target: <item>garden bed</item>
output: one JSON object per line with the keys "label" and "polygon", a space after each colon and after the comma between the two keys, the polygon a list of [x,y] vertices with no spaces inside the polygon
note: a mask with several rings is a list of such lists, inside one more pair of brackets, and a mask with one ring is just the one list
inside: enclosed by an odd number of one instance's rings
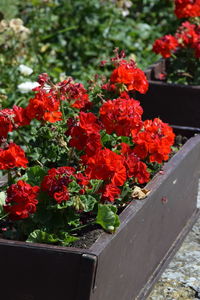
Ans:
{"label": "garden bed", "polygon": [[[89,249],[81,249],[37,244],[5,240],[0,239],[0,254],[3,259],[1,265],[2,298],[19,300],[26,299],[37,300],[44,299],[97,300],[103,299],[108,300],[119,300],[144,299],[159,276],[179,246],[181,242],[199,215],[199,211],[196,207],[197,192],[200,173],[200,136],[198,135],[187,141],[180,151],[165,164],[162,172],[158,173],[146,187],[151,191],[146,199],[133,201],[120,215],[121,225],[114,235],[103,233]],[[11,274],[13,279],[11,288],[9,279]]]}

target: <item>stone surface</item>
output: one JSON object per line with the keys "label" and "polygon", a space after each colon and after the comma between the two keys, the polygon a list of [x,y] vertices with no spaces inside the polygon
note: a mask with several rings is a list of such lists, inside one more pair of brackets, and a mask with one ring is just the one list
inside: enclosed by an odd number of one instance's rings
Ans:
{"label": "stone surface", "polygon": [[163,274],[161,278],[155,286],[151,294],[147,299],[150,300],[181,300],[200,299],[200,218],[186,238],[181,247]]}

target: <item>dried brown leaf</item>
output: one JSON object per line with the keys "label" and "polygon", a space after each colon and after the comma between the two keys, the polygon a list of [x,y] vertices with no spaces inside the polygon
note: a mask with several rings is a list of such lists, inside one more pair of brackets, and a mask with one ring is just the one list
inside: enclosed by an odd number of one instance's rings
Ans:
{"label": "dried brown leaf", "polygon": [[141,188],[137,186],[135,186],[132,193],[132,197],[135,199],[139,199],[140,200],[146,198],[149,194],[150,192],[151,191],[144,188]]}

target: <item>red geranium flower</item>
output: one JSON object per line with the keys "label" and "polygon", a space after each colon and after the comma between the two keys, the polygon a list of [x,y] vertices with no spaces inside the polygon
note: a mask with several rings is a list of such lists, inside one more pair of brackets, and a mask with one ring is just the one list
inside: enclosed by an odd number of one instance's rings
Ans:
{"label": "red geranium flower", "polygon": [[148,82],[146,77],[143,71],[136,67],[134,62],[132,62],[128,63],[127,61],[123,60],[119,63],[119,65],[112,73],[110,78],[110,82],[113,83],[124,84],[127,88],[127,90],[134,90],[138,91],[143,94],[147,92],[148,88]]}
{"label": "red geranium flower", "polygon": [[125,165],[127,169],[127,176],[130,178],[135,177],[133,178],[137,178],[138,182],[141,184],[148,182],[150,178],[150,174],[147,170],[147,166],[144,162],[140,161],[139,157],[138,157],[133,153],[129,155],[128,155],[125,160]]}
{"label": "red geranium flower", "polygon": [[84,84],[79,83],[75,83],[71,77],[59,83],[58,85],[61,99],[64,100],[68,100],[71,104],[72,107],[79,109],[85,109],[89,107],[90,107],[91,103],[89,100],[89,97],[86,90],[83,85]]}
{"label": "red geranium flower", "polygon": [[9,213],[9,218],[12,220],[18,220],[27,218],[36,211],[36,205],[38,204],[38,200],[36,199],[39,191],[39,187],[37,186],[32,186],[24,181],[20,180],[15,184],[13,184],[8,188],[7,192],[6,205],[4,205],[4,208],[5,212]]}
{"label": "red geranium flower", "polygon": [[149,161],[151,162],[155,162],[162,163],[163,160],[167,160],[169,158],[169,154],[171,151],[171,146],[173,145],[174,141],[174,136],[175,136],[172,129],[168,124],[164,123],[160,120],[160,119],[156,118],[152,121],[153,120],[148,120],[144,121],[144,127],[143,131],[139,132],[138,134],[133,140],[136,145],[134,149],[134,153],[143,159],[149,156]]}
{"label": "red geranium flower", "polygon": [[15,127],[23,126],[31,124],[30,123],[31,119],[27,116],[26,111],[27,110],[21,107],[17,106],[14,105],[13,107],[14,119],[14,123]]}
{"label": "red geranium flower", "polygon": [[178,29],[176,35],[177,40],[178,40],[180,48],[181,47],[185,47],[189,46],[194,47],[195,44],[199,41],[200,41],[200,35],[197,31],[197,26],[187,21],[183,23],[182,23],[180,27]]}
{"label": "red geranium flower", "polygon": [[82,150],[86,152],[86,154],[90,156],[95,154],[98,149],[101,149],[102,145],[101,145],[100,128],[99,124],[97,123],[97,119],[95,115],[92,113],[88,113],[80,112],[79,117],[79,122],[76,124],[72,124],[66,134],[71,135],[71,139],[69,143],[70,147],[74,147],[80,151]]}
{"label": "red geranium flower", "polygon": [[21,167],[26,168],[28,163],[28,161],[25,156],[24,150],[17,145],[13,143],[10,143],[7,149],[1,149],[0,147],[0,169],[3,170],[9,169],[17,167]]}
{"label": "red geranium flower", "polygon": [[35,98],[30,99],[29,103],[25,110],[26,110],[26,114],[28,118],[32,120],[33,119],[49,121],[49,122],[53,123],[61,120],[62,115],[60,111],[59,113],[60,103],[57,99],[53,94],[54,93],[48,93],[44,91],[41,89],[35,96]]}
{"label": "red geranium flower", "polygon": [[124,163],[127,170],[127,177],[132,178],[132,177],[137,179],[139,183],[143,184],[144,183],[148,182],[150,178],[150,174],[147,170],[147,165],[139,159],[139,157],[134,153],[134,149],[131,149],[130,146],[125,143],[121,143],[121,152],[124,157]]}
{"label": "red geranium flower", "polygon": [[171,35],[166,35],[160,38],[155,41],[153,46],[153,50],[156,54],[160,54],[161,55],[165,58],[166,58],[170,57],[173,51],[175,51],[178,46],[178,42],[176,38]]}
{"label": "red geranium flower", "polygon": [[182,18],[199,17],[200,15],[200,0],[175,0],[175,13],[178,18]]}
{"label": "red geranium flower", "polygon": [[143,110],[138,101],[129,97],[125,99],[121,97],[114,100],[110,100],[104,103],[100,109],[100,116],[102,123],[109,134],[115,132],[119,136],[129,136],[132,130],[135,130],[136,134],[142,126],[142,122],[141,117]]}
{"label": "red geranium flower", "polygon": [[104,150],[100,150],[93,156],[88,158],[86,164],[87,165],[86,174],[91,179],[100,179],[105,180],[112,183],[113,185],[118,186],[122,186],[124,183],[126,179],[126,169],[124,165],[124,161],[123,157],[108,149],[102,149]]}
{"label": "red geranium flower", "polygon": [[108,184],[103,187],[104,188],[100,191],[102,194],[101,202],[102,201],[103,202],[107,201],[110,202],[114,202],[115,199],[121,194],[121,190],[119,188],[112,184]]}
{"label": "red geranium flower", "polygon": [[13,129],[13,123],[14,113],[12,109],[2,109],[4,110],[0,110],[0,138],[7,138],[8,132],[11,132]]}
{"label": "red geranium flower", "polygon": [[69,194],[67,189],[67,185],[73,180],[69,176],[74,175],[75,171],[76,170],[72,167],[61,167],[57,168],[53,168],[48,171],[48,175],[45,176],[42,181],[41,186],[42,191],[46,191],[47,192],[49,196],[53,197],[56,201],[58,203],[69,200]]}

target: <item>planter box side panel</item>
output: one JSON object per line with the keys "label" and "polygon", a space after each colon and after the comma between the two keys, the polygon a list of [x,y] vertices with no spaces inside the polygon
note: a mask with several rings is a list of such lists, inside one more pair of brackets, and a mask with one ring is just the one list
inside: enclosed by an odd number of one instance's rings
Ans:
{"label": "planter box side panel", "polygon": [[1,240],[0,243],[1,271],[1,299],[12,300],[56,300],[75,300],[80,299],[78,293],[80,287],[80,280],[83,280],[82,275],[85,274],[85,284],[81,299],[88,300],[91,290],[92,274],[90,266],[86,275],[83,267],[86,263],[82,254],[77,252],[60,250],[50,249],[42,247],[33,247],[25,245],[19,245],[15,242],[8,243],[7,241]]}
{"label": "planter box side panel", "polygon": [[[164,259],[175,240],[196,210],[197,189],[200,173],[200,141],[198,136],[199,142],[186,156],[182,157],[179,164],[175,158],[174,167],[172,162],[171,169],[167,175],[158,175],[151,184],[152,192],[147,199],[134,203],[126,210],[122,214],[122,223],[119,230],[112,239],[110,243],[106,243],[106,237],[101,237],[98,242],[106,246],[99,256],[95,287],[91,300],[131,300],[135,299],[158,266],[160,262]],[[163,199],[167,200],[167,203],[163,203]],[[141,207],[137,212],[137,206]],[[162,180],[162,176],[167,178]]]}
{"label": "planter box side panel", "polygon": [[137,99],[141,100],[141,105],[144,110],[143,119],[151,119],[156,117],[160,117],[163,121],[168,123],[172,125],[187,126],[194,127],[200,127],[200,87],[179,86],[179,85],[168,84],[160,82],[150,81],[149,84],[149,90],[145,95],[137,94]]}

